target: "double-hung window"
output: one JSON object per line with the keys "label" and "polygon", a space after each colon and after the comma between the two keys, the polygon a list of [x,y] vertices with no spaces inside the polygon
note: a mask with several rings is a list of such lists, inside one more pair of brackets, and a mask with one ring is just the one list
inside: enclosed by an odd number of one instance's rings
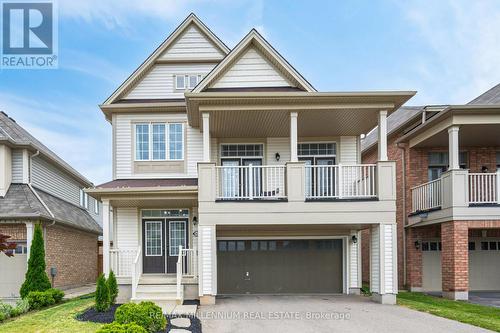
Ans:
{"label": "double-hung window", "polygon": [[140,123],[135,125],[135,161],[148,161],[152,160],[156,161],[175,160],[184,160],[184,127],[183,123]]}

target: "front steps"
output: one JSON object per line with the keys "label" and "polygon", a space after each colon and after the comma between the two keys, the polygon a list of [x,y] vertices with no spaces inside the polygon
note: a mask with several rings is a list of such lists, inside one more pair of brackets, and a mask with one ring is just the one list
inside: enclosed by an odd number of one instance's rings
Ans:
{"label": "front steps", "polygon": [[151,301],[161,307],[164,313],[169,313],[178,305],[182,305],[184,300],[184,285],[186,284],[197,283],[197,280],[193,278],[183,278],[180,293],[180,299],[177,299],[177,279],[175,274],[143,274],[140,278],[136,291],[136,295],[130,300],[134,302]]}

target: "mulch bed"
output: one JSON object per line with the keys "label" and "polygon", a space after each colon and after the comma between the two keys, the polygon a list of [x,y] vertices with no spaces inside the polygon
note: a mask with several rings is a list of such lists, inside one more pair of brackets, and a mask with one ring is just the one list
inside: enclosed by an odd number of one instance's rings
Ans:
{"label": "mulch bed", "polygon": [[98,323],[112,323],[114,319],[115,312],[116,310],[121,304],[115,304],[110,307],[110,309],[104,312],[100,312],[96,311],[93,307],[89,308],[77,316],[76,319],[80,321],[88,321]]}

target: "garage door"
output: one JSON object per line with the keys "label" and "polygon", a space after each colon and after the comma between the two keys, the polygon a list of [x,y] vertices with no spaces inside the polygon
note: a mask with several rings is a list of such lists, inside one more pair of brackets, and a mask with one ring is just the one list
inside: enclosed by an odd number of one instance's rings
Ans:
{"label": "garage door", "polygon": [[342,239],[326,239],[324,240],[221,240],[217,241],[218,285],[218,294],[287,294],[300,293],[304,294],[321,293],[342,293],[343,289],[342,258]]}
{"label": "garage door", "polygon": [[12,257],[8,257],[0,252],[0,265],[1,269],[0,286],[0,298],[5,298],[18,297],[20,288],[24,280],[27,267],[27,254],[16,254]]}
{"label": "garage door", "polygon": [[500,290],[500,240],[483,238],[484,239],[472,240],[469,241],[469,289],[472,291],[493,291]]}

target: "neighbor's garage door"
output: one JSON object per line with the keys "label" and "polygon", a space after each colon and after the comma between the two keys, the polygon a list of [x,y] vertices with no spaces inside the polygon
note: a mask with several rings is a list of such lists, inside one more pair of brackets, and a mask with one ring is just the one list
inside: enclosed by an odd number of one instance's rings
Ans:
{"label": "neighbor's garage door", "polygon": [[472,291],[493,291],[500,290],[500,240],[483,238],[484,239],[472,240],[469,241],[469,289]]}
{"label": "neighbor's garage door", "polygon": [[8,257],[4,254],[0,252],[0,299],[5,298],[18,297],[21,285],[24,281],[27,264],[27,254],[16,254],[12,257]]}
{"label": "neighbor's garage door", "polygon": [[327,239],[325,240],[219,240],[217,245],[218,281],[218,294],[261,294],[318,293],[342,293],[343,289],[342,258],[342,239]]}

